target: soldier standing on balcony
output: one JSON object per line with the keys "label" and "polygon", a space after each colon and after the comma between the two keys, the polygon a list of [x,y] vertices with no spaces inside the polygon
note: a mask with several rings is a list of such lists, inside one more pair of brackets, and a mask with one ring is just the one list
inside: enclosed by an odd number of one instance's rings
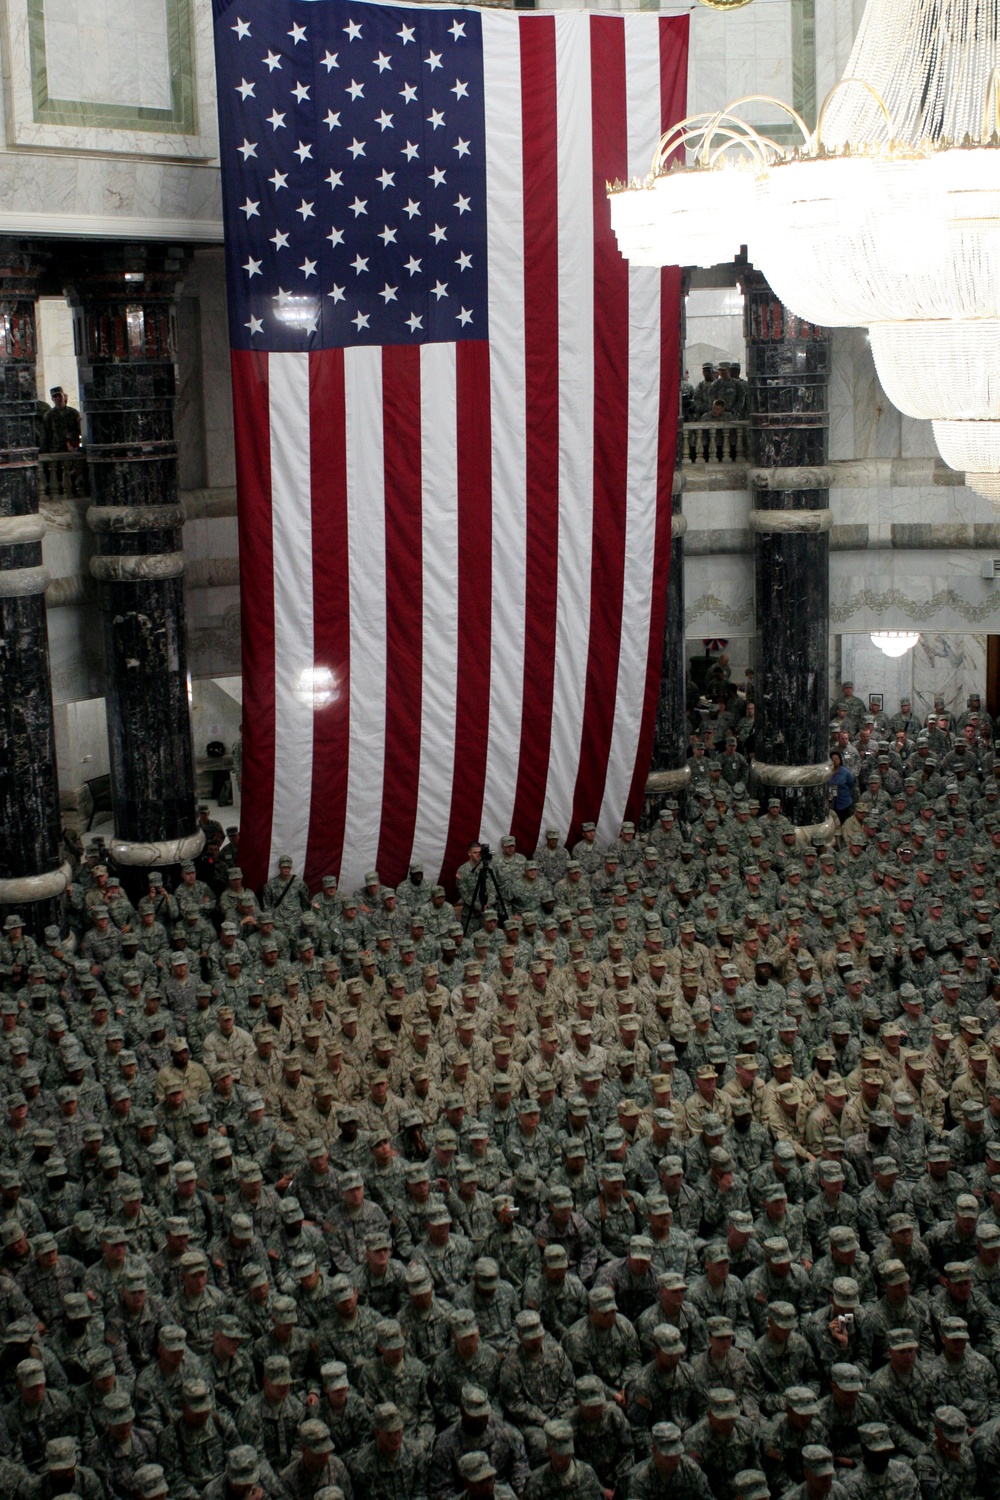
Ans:
{"label": "soldier standing on balcony", "polygon": [[[60,385],[51,389],[52,406],[44,416],[45,448],[48,453],[78,453],[82,439],[80,412],[69,404],[65,393]],[[70,484],[70,493],[75,495],[84,493],[82,467],[73,461],[68,466],[60,463],[53,466],[57,493],[64,493],[67,467]]]}

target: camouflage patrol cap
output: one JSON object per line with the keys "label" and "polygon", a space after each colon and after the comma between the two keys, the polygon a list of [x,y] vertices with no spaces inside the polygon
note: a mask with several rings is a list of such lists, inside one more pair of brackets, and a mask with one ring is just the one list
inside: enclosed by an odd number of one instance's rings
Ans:
{"label": "camouflage patrol cap", "polygon": [[883,1263],[880,1274],[884,1285],[900,1285],[910,1280],[910,1272],[904,1262],[898,1259],[889,1259]]}
{"label": "camouflage patrol cap", "polygon": [[547,1446],[550,1452],[561,1455],[572,1455],[574,1451],[574,1433],[571,1424],[562,1418],[548,1420],[544,1425],[544,1434]]}
{"label": "camouflage patrol cap", "polygon": [[298,1322],[298,1315],[297,1306],[294,1297],[283,1295],[274,1298],[271,1307],[272,1320],[278,1326],[290,1325],[295,1326]]}
{"label": "camouflage patrol cap", "polygon": [[825,1477],[834,1475],[835,1469],[832,1451],[826,1446],[819,1444],[809,1444],[803,1447],[801,1456],[804,1468],[810,1473],[817,1477]]}
{"label": "camouflage patrol cap", "polygon": [[125,1390],[116,1390],[106,1393],[101,1402],[100,1413],[102,1418],[108,1427],[122,1426],[135,1420],[135,1412],[128,1394]]}
{"label": "camouflage patrol cap", "polygon": [[457,1467],[462,1480],[472,1483],[479,1483],[495,1477],[497,1472],[487,1453],[481,1450],[473,1450],[463,1454],[458,1460]]}
{"label": "camouflage patrol cap", "polygon": [[738,1472],[734,1477],[733,1483],[734,1491],[737,1500],[770,1500],[771,1492],[765,1476],[762,1471],[755,1469],[746,1469]]}
{"label": "camouflage patrol cap", "polygon": [[860,1305],[860,1295],[858,1283],[853,1277],[836,1277],[832,1285],[832,1301],[836,1306],[850,1309]]}
{"label": "camouflage patrol cap", "polygon": [[40,1360],[33,1358],[26,1358],[18,1362],[15,1373],[18,1384],[23,1388],[29,1388],[44,1383],[46,1378],[43,1364]]}
{"label": "camouflage patrol cap", "polygon": [[598,1375],[586,1374],[576,1380],[575,1385],[575,1392],[576,1398],[580,1405],[605,1405],[605,1390],[604,1383]]}
{"label": "camouflage patrol cap", "polygon": [[192,1411],[199,1412],[212,1410],[212,1391],[206,1380],[199,1378],[184,1380],[181,1391],[182,1403]]}
{"label": "camouflage patrol cap", "polygon": [[378,1346],[383,1349],[393,1350],[405,1347],[405,1336],[398,1320],[387,1318],[379,1321],[376,1328],[376,1335]]}
{"label": "camouflage patrol cap", "polygon": [[792,1386],[785,1389],[784,1396],[787,1409],[798,1415],[805,1415],[816,1416],[819,1411],[819,1400],[811,1388],[807,1386]]}
{"label": "camouflage patrol cap", "polygon": [[515,1316],[515,1325],[518,1336],[522,1341],[540,1337],[544,1331],[540,1315],[535,1310],[524,1310]]}
{"label": "camouflage patrol cap", "polygon": [[142,1465],[135,1470],[132,1479],[133,1487],[138,1500],[158,1500],[158,1497],[167,1495],[168,1487],[163,1468],[160,1464],[149,1463]]}
{"label": "camouflage patrol cap", "polygon": [[857,1365],[846,1362],[835,1364],[831,1370],[831,1381],[842,1390],[849,1392],[859,1392],[864,1389],[864,1378],[861,1371]]}
{"label": "camouflage patrol cap", "polygon": [[[336,1360],[325,1362],[320,1368],[320,1377],[325,1390],[345,1389],[349,1387],[348,1373],[346,1364]],[[287,1360],[283,1363],[288,1364]]]}
{"label": "camouflage patrol cap", "polygon": [[937,1407],[933,1413],[934,1425],[944,1436],[947,1440],[956,1443],[964,1440],[968,1432],[969,1420],[964,1411],[954,1405],[946,1404]]}
{"label": "camouflage patrol cap", "polygon": [[[857,1431],[862,1445],[868,1452],[891,1452],[895,1450],[895,1444],[891,1436],[888,1426],[882,1422],[871,1422],[858,1425]],[[909,1330],[898,1330],[903,1333]]]}
{"label": "camouflage patrol cap", "polygon": [[250,1444],[240,1444],[229,1450],[226,1457],[226,1477],[232,1486],[256,1486],[260,1477],[260,1466],[257,1450]]}
{"label": "camouflage patrol cap", "polygon": [[682,1333],[676,1326],[668,1323],[660,1323],[654,1329],[652,1334],[654,1347],[665,1353],[683,1353],[685,1347]]}
{"label": "camouflage patrol cap", "polygon": [[712,1415],[721,1418],[739,1415],[739,1401],[734,1391],[724,1387],[712,1387],[707,1394],[708,1407]]}
{"label": "camouflage patrol cap", "polygon": [[433,1280],[426,1266],[418,1262],[413,1262],[406,1270],[406,1282],[408,1293],[412,1295],[420,1295],[433,1290]]}
{"label": "camouflage patrol cap", "polygon": [[787,1330],[794,1329],[798,1326],[798,1314],[793,1304],[783,1300],[779,1300],[769,1303],[767,1310],[767,1315],[769,1320],[774,1323],[776,1327]]}
{"label": "camouflage patrol cap", "polygon": [[[298,1431],[298,1439],[303,1449],[318,1455],[333,1453],[333,1444],[329,1428],[326,1423],[318,1419],[312,1418],[300,1424]],[[376,1425],[378,1425],[378,1413],[385,1409],[380,1405],[376,1410]]]}

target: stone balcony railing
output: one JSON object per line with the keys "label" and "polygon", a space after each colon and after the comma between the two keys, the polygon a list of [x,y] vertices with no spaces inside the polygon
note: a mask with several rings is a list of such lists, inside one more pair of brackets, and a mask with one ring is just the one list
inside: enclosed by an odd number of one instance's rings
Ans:
{"label": "stone balcony railing", "polygon": [[707,419],[683,423],[685,464],[733,463],[746,462],[749,456],[748,438],[749,424],[746,420],[732,420],[719,423]]}
{"label": "stone balcony railing", "polygon": [[81,449],[74,452],[58,453],[39,453],[40,481],[39,490],[41,498],[68,497],[89,497],[89,477],[85,451]]}

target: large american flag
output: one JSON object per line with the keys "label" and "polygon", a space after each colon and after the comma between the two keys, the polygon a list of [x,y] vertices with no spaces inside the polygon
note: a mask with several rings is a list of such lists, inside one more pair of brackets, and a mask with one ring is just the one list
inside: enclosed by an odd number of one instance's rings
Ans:
{"label": "large american flag", "polygon": [[312,884],[331,871],[350,889],[371,869],[393,884],[419,856],[429,879],[449,879],[473,838],[513,833],[524,851],[551,825],[571,840],[587,818],[607,837],[640,808],[650,757],[661,666],[678,396],[679,274],[627,267],[611,233],[606,182],[647,172],[660,134],[685,113],[688,19],[377,5],[358,0],[214,0],[236,432],[242,593],[244,741],[241,865],[257,885],[287,851]]}

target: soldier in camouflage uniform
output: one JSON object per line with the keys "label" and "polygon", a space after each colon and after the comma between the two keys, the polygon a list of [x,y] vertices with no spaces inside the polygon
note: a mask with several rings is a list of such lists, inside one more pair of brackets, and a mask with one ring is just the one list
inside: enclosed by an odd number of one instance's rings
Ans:
{"label": "soldier in camouflage uniform", "polygon": [[509,1484],[517,1494],[522,1492],[530,1472],[523,1441],[516,1429],[497,1415],[486,1392],[475,1384],[466,1384],[461,1390],[458,1418],[436,1438],[428,1470],[427,1483],[429,1500],[448,1500],[460,1487],[462,1476],[461,1464],[464,1457],[473,1452],[485,1453],[500,1482]]}
{"label": "soldier in camouflage uniform", "polygon": [[426,1455],[413,1447],[408,1437],[404,1437],[404,1419],[393,1403],[381,1403],[374,1412],[374,1438],[359,1451],[350,1466],[350,1474],[357,1493],[375,1500],[409,1500],[422,1494],[426,1470]]}
{"label": "soldier in camouflage uniform", "polygon": [[544,1434],[548,1461],[534,1470],[525,1487],[525,1500],[545,1500],[570,1493],[581,1500],[602,1500],[604,1493],[599,1479],[593,1468],[575,1456],[574,1432],[571,1422],[556,1417],[545,1424]]}
{"label": "soldier in camouflage uniform", "polygon": [[184,1500],[194,1500],[224,1466],[227,1451],[239,1444],[239,1436],[230,1416],[215,1407],[210,1386],[205,1379],[186,1379],[180,1391],[180,1415],[164,1428],[158,1441],[158,1454],[170,1487],[170,1494]]}

